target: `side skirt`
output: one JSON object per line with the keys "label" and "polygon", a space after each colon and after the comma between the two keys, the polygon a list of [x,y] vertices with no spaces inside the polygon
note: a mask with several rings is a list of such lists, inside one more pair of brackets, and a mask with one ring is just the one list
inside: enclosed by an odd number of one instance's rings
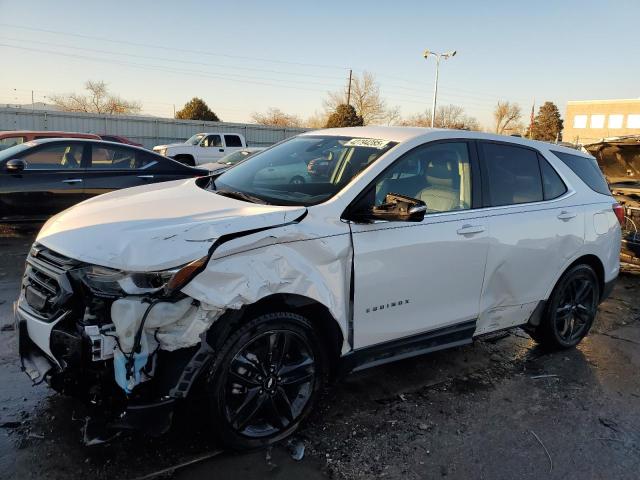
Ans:
{"label": "side skirt", "polygon": [[344,374],[369,368],[403,359],[425,354],[448,348],[460,346],[471,343],[476,327],[476,319],[455,325],[446,327],[416,335],[386,342],[368,347],[357,349],[343,356],[340,370]]}

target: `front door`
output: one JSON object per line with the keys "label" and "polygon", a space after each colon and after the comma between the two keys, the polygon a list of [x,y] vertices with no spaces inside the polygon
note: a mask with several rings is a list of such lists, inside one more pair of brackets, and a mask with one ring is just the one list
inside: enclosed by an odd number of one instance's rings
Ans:
{"label": "front door", "polygon": [[19,158],[25,162],[25,168],[22,172],[16,173],[2,172],[0,180],[2,184],[2,217],[6,220],[30,220],[39,221],[57,213],[85,199],[84,185],[85,171],[82,167],[85,144],[69,141],[55,141],[29,150]]}
{"label": "front door", "polygon": [[478,182],[471,177],[477,173],[474,145],[463,140],[428,143],[409,152],[399,159],[377,179],[363,198],[369,198],[372,203],[382,204],[387,193],[402,194],[424,201],[428,209],[423,222],[378,222],[371,224],[352,223],[354,258],[354,313],[353,342],[356,349],[386,342],[468,322],[472,330],[477,317],[488,246],[488,225],[481,211],[472,209],[479,201]]}
{"label": "front door", "polygon": [[199,145],[198,150],[198,154],[196,160],[196,165],[204,163],[214,162],[225,156],[225,150],[221,135],[217,134],[206,135]]}

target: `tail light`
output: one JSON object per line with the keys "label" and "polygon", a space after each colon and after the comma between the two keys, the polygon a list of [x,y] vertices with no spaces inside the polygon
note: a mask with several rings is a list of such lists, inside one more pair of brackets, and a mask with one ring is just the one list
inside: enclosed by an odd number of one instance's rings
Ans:
{"label": "tail light", "polygon": [[625,212],[624,207],[617,203],[616,203],[612,205],[613,211],[617,218],[621,226],[624,222]]}

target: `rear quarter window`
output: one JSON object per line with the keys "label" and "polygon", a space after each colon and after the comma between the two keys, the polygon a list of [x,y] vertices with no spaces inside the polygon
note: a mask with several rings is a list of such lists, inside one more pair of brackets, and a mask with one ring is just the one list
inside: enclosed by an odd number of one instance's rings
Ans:
{"label": "rear quarter window", "polygon": [[588,157],[570,154],[564,152],[552,151],[552,153],[571,169],[585,184],[595,192],[612,196],[605,178],[600,169],[595,158]]}

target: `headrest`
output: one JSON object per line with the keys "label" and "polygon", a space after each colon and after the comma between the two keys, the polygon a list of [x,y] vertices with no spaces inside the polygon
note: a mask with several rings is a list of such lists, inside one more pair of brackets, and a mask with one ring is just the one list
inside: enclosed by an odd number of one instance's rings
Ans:
{"label": "headrest", "polygon": [[428,161],[426,169],[426,180],[432,185],[444,186],[451,187],[453,184],[454,176],[458,174],[455,169],[456,165],[455,159],[448,153],[438,155]]}

